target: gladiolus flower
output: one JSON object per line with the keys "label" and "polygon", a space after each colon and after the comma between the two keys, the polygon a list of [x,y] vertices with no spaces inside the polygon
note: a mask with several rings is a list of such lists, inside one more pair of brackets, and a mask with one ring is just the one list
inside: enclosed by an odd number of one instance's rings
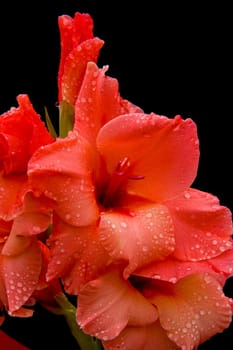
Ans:
{"label": "gladiolus flower", "polygon": [[[29,179],[33,190],[50,198],[55,204],[54,228],[48,242],[51,252],[47,276],[49,280],[61,276],[67,293],[79,295],[78,302],[77,321],[85,332],[102,340],[106,349],[131,349],[137,343],[149,350],[156,334],[157,344],[164,344],[160,349],[192,349],[200,343],[229,325],[232,312],[230,299],[222,296],[219,290],[231,273],[230,266],[233,262],[231,213],[212,195],[190,188],[197,174],[199,155],[199,145],[196,126],[192,119],[184,119],[180,116],[169,118],[151,113],[146,115],[137,107],[125,101],[120,97],[116,80],[104,75],[105,69],[99,69],[92,61],[88,65],[75,105],[75,117],[74,128],[66,137],[46,146],[35,153],[29,163]],[[169,293],[179,300],[179,286],[184,286],[182,290],[183,306],[189,308],[190,318],[201,312],[204,305],[195,301],[195,311],[191,305],[191,295],[197,296],[202,287],[216,317],[216,326],[203,331],[203,322],[196,323],[195,336],[178,335],[164,320],[160,302],[170,305]],[[151,281],[146,292],[133,283],[134,276]],[[152,299],[154,294],[159,286],[161,297]],[[185,321],[180,312],[181,325],[185,330]],[[205,285],[207,278],[211,281],[211,290]],[[120,315],[115,313],[118,308],[127,312]],[[142,311],[140,315],[136,305],[138,301]],[[209,315],[206,322],[210,322],[213,316]],[[107,294],[112,301],[107,304]],[[221,265],[227,265],[223,272]],[[215,303],[222,307],[215,309]],[[132,341],[139,327],[140,331]],[[169,264],[173,259],[177,264]],[[160,280],[164,283],[161,289]]]}
{"label": "gladiolus flower", "polygon": [[37,235],[46,231],[51,222],[51,208],[50,203],[47,198],[43,197],[38,198],[32,194],[28,184],[27,171],[28,162],[33,153],[40,147],[54,141],[38,115],[34,110],[27,96],[28,95],[19,95],[17,99],[19,104],[19,108],[13,108],[9,111],[3,114],[0,119],[1,170],[0,181],[0,196],[1,200],[0,209],[0,301],[11,315],[28,316],[32,314],[32,310],[24,308],[23,305],[29,302],[34,291],[38,288],[42,288],[42,269],[44,262],[44,250],[43,243],[37,239]]}
{"label": "gladiolus flower", "polygon": [[[0,123],[0,136],[3,200],[0,210],[0,308],[5,307],[10,314],[24,315],[24,303],[36,298],[50,310],[56,307],[51,299],[60,291],[58,279],[62,281],[65,292],[77,296],[76,324],[87,334],[101,340],[105,350],[154,350],[193,350],[206,340],[230,325],[233,309],[233,300],[224,295],[223,290],[226,280],[233,272],[232,216],[229,209],[221,205],[217,197],[192,187],[198,171],[199,153],[199,143],[196,124],[192,119],[178,115],[171,118],[153,113],[148,113],[121,97],[117,80],[106,75],[108,67],[99,68],[96,63],[103,41],[93,35],[93,21],[89,15],[76,13],[74,17],[64,16],[58,17],[61,37],[61,56],[58,78],[58,99],[60,106],[60,133],[56,140],[50,137],[34,112],[26,96],[19,98],[20,108],[7,113]],[[27,118],[23,126],[26,143],[15,125],[25,119],[26,114]],[[67,303],[57,298],[61,310]]]}

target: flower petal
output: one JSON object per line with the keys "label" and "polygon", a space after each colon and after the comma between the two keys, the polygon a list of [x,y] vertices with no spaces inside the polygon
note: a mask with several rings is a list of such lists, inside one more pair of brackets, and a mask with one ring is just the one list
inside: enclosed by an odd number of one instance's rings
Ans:
{"label": "flower petal", "polygon": [[157,314],[156,310],[142,295],[120,276],[120,272],[116,270],[112,270],[107,274],[97,279],[90,282],[83,288],[79,294],[77,313],[77,320],[82,329],[89,334],[106,341],[114,338],[119,335],[122,330],[128,325],[135,326],[143,326],[154,322],[157,318]]}
{"label": "flower petal", "polygon": [[120,98],[118,82],[116,79],[106,76],[105,73],[109,67],[106,66],[100,70],[94,62],[88,62],[85,74],[81,88],[75,104],[75,119],[74,130],[76,130],[91,143],[96,144],[96,137],[99,130],[104,124],[113,118],[123,113],[136,112],[142,112],[142,110],[128,101]]}
{"label": "flower petal", "polygon": [[72,50],[66,58],[64,65],[64,69],[63,74],[61,78],[60,91],[60,102],[65,101],[74,106],[77,97],[83,80],[87,64],[90,61],[96,62],[98,58],[100,50],[104,43],[101,39],[97,38],[93,38],[84,41],[79,45]]}
{"label": "flower petal", "polygon": [[174,285],[168,285],[161,283],[153,286],[153,291],[148,287],[148,293],[151,293],[150,300],[155,304],[158,309],[161,326],[167,331],[169,338],[182,348],[189,350],[195,349],[202,343],[217,333],[221,332],[230,325],[232,316],[231,303],[230,299],[224,296],[222,289],[218,282],[208,274],[196,274],[185,277]]}
{"label": "flower petal", "polygon": [[[30,121],[31,127],[31,136],[29,140],[29,156],[31,157],[34,152],[39,148],[42,146],[52,143],[54,140],[50,133],[48,131],[46,127],[39,114],[35,112],[35,111],[27,95],[23,94],[19,95],[18,94],[17,100],[19,105],[19,109],[21,109],[24,114],[24,124],[27,119]],[[20,129],[21,131],[22,124],[20,125]],[[21,136],[21,140],[25,138]]]}
{"label": "flower petal", "polygon": [[54,221],[52,233],[48,241],[48,244],[50,248],[50,257],[47,274],[48,281],[58,277],[62,277],[66,291],[71,294],[78,294],[81,287],[86,283],[93,279],[96,279],[101,273],[105,272],[106,267],[109,263],[110,259],[106,252],[100,243],[97,233],[97,230],[95,226],[80,227],[69,226],[57,218]]}
{"label": "flower petal", "polygon": [[39,246],[35,240],[31,239],[31,244],[30,248],[26,250],[21,254],[12,256],[8,256],[0,255],[0,272],[1,278],[5,287],[7,298],[7,303],[6,307],[9,311],[10,314],[18,310],[23,305],[24,305],[29,298],[32,294],[36,287],[39,279],[41,268],[41,252]]}
{"label": "flower petal", "polygon": [[42,197],[40,198],[35,198],[31,193],[27,193],[25,197],[24,205],[24,209],[22,213],[17,216],[13,221],[12,225],[9,231],[8,230],[9,235],[6,241],[2,250],[2,255],[12,255],[21,254],[24,250],[28,248],[31,243],[31,239],[30,236],[39,234],[45,231],[52,222],[52,214],[51,209],[48,205],[47,199]]}
{"label": "flower petal", "polygon": [[219,200],[211,194],[193,189],[189,189],[180,196],[172,200],[166,202],[172,217],[175,226],[176,248],[174,255],[177,258],[183,260],[192,260],[194,261],[212,258],[219,255],[233,247],[233,242],[231,237],[232,233],[232,222],[230,210],[219,204]]}
{"label": "flower petal", "polygon": [[118,90],[118,83],[116,79],[104,75],[108,67],[104,67],[103,69],[99,69],[94,62],[88,62],[86,71],[80,92],[75,105],[75,122],[74,129],[79,131],[86,139],[93,143],[95,143],[96,136],[101,126],[105,124],[107,121],[120,114],[122,107],[120,103],[121,99]]}
{"label": "flower petal", "polygon": [[17,99],[19,106],[18,108],[12,108],[1,116],[0,121],[0,135],[1,133],[0,141],[3,151],[0,155],[0,159],[3,164],[4,174],[20,174],[26,171],[28,159],[40,146],[53,142],[53,139],[46,128],[39,115],[35,111],[27,95],[18,95]]}
{"label": "flower petal", "polygon": [[171,254],[174,249],[175,241],[173,231],[173,225],[168,211],[165,206],[157,204],[152,204],[147,202],[137,203],[133,199],[130,207],[129,214],[116,210],[102,212],[99,229],[101,242],[112,258],[117,261],[124,260],[128,263],[124,271],[124,277],[126,278],[137,269],[153,261],[162,260],[167,256]]}
{"label": "flower petal", "polygon": [[158,320],[157,322],[147,325],[143,327],[127,327],[121,332],[119,336],[118,336],[112,340],[108,341],[103,341],[104,349],[107,350],[133,350],[131,349],[138,350],[156,350],[154,349],[163,350],[179,350],[179,348],[168,338],[166,333],[161,326]]}
{"label": "flower petal", "polygon": [[[134,271],[134,275],[156,279],[174,283],[186,276],[196,273],[203,273],[207,272],[213,275],[221,282],[225,281],[225,277],[223,277],[222,272],[224,271],[217,271],[217,269],[214,265],[213,261],[214,259],[198,261],[182,261],[178,260],[172,256],[168,256],[164,261],[155,261],[145,266]],[[231,258],[228,262],[233,264],[232,253]],[[222,265],[227,260],[223,258]],[[229,265],[227,269],[230,269]]]}
{"label": "flower petal", "polygon": [[64,139],[59,139],[54,143],[38,151],[33,157],[29,163],[29,179],[32,187],[35,192],[42,193],[55,202],[55,209],[58,214],[63,220],[72,225],[89,225],[97,220],[98,216],[98,208],[96,202],[92,178],[92,170],[94,162],[92,158],[93,154],[89,144],[80,136],[74,133],[70,133],[68,137]]}
{"label": "flower petal", "polygon": [[[58,77],[58,81],[59,93],[61,93],[61,83],[62,77],[64,73],[64,66],[66,58],[74,48],[78,47],[79,44],[84,41],[93,38],[93,20],[89,14],[83,14],[76,12],[74,18],[67,15],[62,15],[58,17],[58,23],[60,34],[60,38],[61,48],[59,70]],[[59,101],[62,99],[60,96]]]}
{"label": "flower petal", "polygon": [[224,252],[220,255],[209,260],[208,261],[214,270],[228,278],[229,277],[233,275],[233,249],[231,249]]}
{"label": "flower petal", "polygon": [[23,209],[23,203],[25,195],[28,190],[28,186],[27,179],[26,175],[13,176],[9,175],[10,176],[0,176],[0,219],[7,221],[11,220],[20,213]]}
{"label": "flower petal", "polygon": [[30,246],[31,242],[32,241],[30,237],[27,237],[20,235],[13,231],[11,231],[2,250],[1,254],[6,256],[17,255],[22,253]]}
{"label": "flower petal", "polygon": [[195,123],[190,119],[183,120],[178,116],[173,119],[171,119],[153,114],[134,113],[117,117],[109,122],[101,129],[97,138],[97,147],[105,160],[109,173],[112,174],[121,160],[127,158],[131,164],[132,174],[139,175],[145,177],[140,181],[128,180],[127,187],[128,192],[133,193],[154,201],[159,201],[171,198],[187,189],[193,181],[196,175],[199,156],[199,149]]}

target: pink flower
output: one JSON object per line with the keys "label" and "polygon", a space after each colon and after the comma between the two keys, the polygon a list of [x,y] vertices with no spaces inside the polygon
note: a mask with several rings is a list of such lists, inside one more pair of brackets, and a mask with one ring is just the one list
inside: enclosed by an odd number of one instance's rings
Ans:
{"label": "pink flower", "polygon": [[[216,197],[191,187],[197,175],[199,156],[199,145],[196,124],[190,118],[184,119],[180,116],[169,118],[152,113],[145,114],[141,109],[120,96],[117,80],[106,75],[107,67],[98,68],[96,63],[103,41],[93,36],[93,24],[90,15],[76,13],[73,19],[68,16],[60,16],[59,23],[61,38],[61,56],[58,78],[59,104],[67,103],[74,112],[74,124],[69,133],[54,140],[50,138],[30,108],[29,127],[22,130],[26,135],[26,144],[15,125],[0,123],[2,175],[3,191],[9,195],[10,199],[4,194],[3,205],[0,211],[1,224],[0,287],[0,304],[13,314],[22,313],[24,303],[37,296],[43,301],[48,284],[61,277],[66,292],[78,296],[77,322],[85,332],[101,340],[106,350],[151,350],[155,348],[162,350],[192,350],[212,336],[228,327],[232,316],[232,300],[224,295],[223,288],[227,278],[232,275],[233,258],[232,219],[230,210],[220,204]],[[11,112],[14,120],[24,117],[29,105],[24,96],[22,103],[22,117],[21,109]],[[52,233],[46,241],[49,248],[49,258],[47,271],[47,250],[41,241],[45,242],[47,229],[52,223]],[[26,294],[15,291],[15,287],[21,287],[23,278],[28,289]],[[35,144],[35,125],[41,134],[40,142]]]}
{"label": "pink flower", "polygon": [[51,252],[47,276],[48,280],[61,277],[67,292],[78,296],[77,321],[85,332],[101,339],[106,350],[124,349],[129,350],[133,348],[149,350],[156,345],[160,350],[177,349],[194,349],[201,343],[230,324],[232,312],[231,300],[223,295],[222,288],[227,278],[231,275],[233,262],[231,213],[227,208],[220,205],[218,199],[210,194],[190,188],[198,172],[199,148],[196,126],[192,120],[177,116],[172,119],[152,113],[146,114],[139,108],[120,97],[117,81],[105,75],[107,68],[99,69],[94,62],[88,62],[82,82],[73,101],[75,117],[73,130],[66,137],[39,149],[30,160],[28,174],[32,188],[35,192],[46,196],[54,202],[53,230],[48,242]]}

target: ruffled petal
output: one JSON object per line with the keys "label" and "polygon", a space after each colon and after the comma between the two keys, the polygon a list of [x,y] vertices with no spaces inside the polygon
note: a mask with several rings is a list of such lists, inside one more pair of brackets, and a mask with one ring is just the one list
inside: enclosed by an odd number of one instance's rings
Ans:
{"label": "ruffled petal", "polygon": [[[192,261],[182,261],[178,260],[172,256],[171,256],[162,261],[155,261],[135,271],[134,270],[134,275],[156,279],[165,281],[175,283],[182,278],[190,275],[196,273],[211,273],[217,279],[221,282],[225,281],[225,277],[222,276],[222,270],[219,276],[219,272],[213,265],[212,260]],[[231,263],[233,263],[232,256],[231,257]]]}
{"label": "ruffled petal", "polygon": [[157,318],[157,311],[139,292],[130,285],[128,281],[122,279],[119,271],[114,270],[97,279],[90,282],[83,288],[79,294],[77,313],[77,320],[82,329],[87,333],[105,341],[115,338],[127,325],[132,326],[143,326],[155,322]]}
{"label": "ruffled petal", "polygon": [[166,333],[163,329],[158,321],[152,324],[146,325],[143,327],[127,327],[121,332],[119,336],[118,336],[112,340],[108,341],[103,341],[103,345],[105,350],[143,350],[156,350],[154,349],[163,350],[179,350],[179,348],[168,338]]}
{"label": "ruffled petal", "polygon": [[221,274],[228,278],[229,277],[233,275],[233,249],[230,249],[217,256],[212,259],[208,260],[209,263],[216,272]]}
{"label": "ruffled petal", "polygon": [[75,105],[75,122],[74,129],[77,130],[87,139],[91,142],[95,143],[96,136],[101,126],[114,117],[120,114],[122,110],[121,99],[118,90],[118,83],[116,79],[104,75],[108,67],[104,67],[103,69],[99,69],[94,62],[88,62],[86,71],[82,86]]}
{"label": "ruffled petal", "polygon": [[175,244],[173,229],[173,224],[168,211],[165,206],[148,202],[140,202],[136,203],[133,197],[128,213],[117,209],[101,213],[101,218],[99,226],[101,242],[112,258],[117,261],[125,260],[127,265],[124,271],[124,277],[126,278],[137,269],[153,261],[162,260],[173,252]]}
{"label": "ruffled petal", "polygon": [[[127,191],[154,201],[159,201],[171,198],[177,195],[187,189],[193,181],[196,175],[199,157],[199,150],[198,141],[195,123],[190,119],[183,120],[180,116],[171,119],[153,114],[143,114],[139,113],[120,116],[107,123],[100,131],[97,138],[97,146],[106,163],[109,174],[114,173],[120,161],[127,158],[130,165],[128,173]],[[134,175],[144,177],[141,181],[134,181]]]}
{"label": "ruffled petal", "polygon": [[13,224],[11,232],[17,235],[26,236],[38,235],[46,230],[52,222],[52,203],[47,198],[43,196],[39,197],[35,197],[30,192],[26,194],[24,201],[24,206],[23,213],[15,218]]}
{"label": "ruffled petal", "polygon": [[0,271],[1,279],[5,288],[6,292],[7,300],[5,301],[6,305],[5,306],[9,312],[11,314],[19,309],[23,306],[32,294],[36,287],[38,282],[41,270],[41,253],[40,248],[35,240],[31,238],[31,244],[30,248],[26,250],[20,255],[8,256],[0,255]]}
{"label": "ruffled petal", "polygon": [[87,64],[87,63],[91,61],[96,62],[98,58],[100,50],[104,43],[101,39],[97,38],[93,38],[84,41],[79,45],[72,50],[66,58],[64,64],[64,68],[60,83],[60,98],[58,102],[65,101],[74,106],[77,97],[83,80]]}
{"label": "ruffled petal", "polygon": [[86,283],[93,279],[95,279],[101,274],[106,271],[106,267],[109,263],[110,259],[105,250],[99,242],[96,226],[76,227],[68,225],[56,218],[54,222],[53,230],[48,242],[50,249],[50,257],[47,274],[47,279],[51,280],[55,278],[62,277],[66,291],[71,294],[78,294],[81,287]]}
{"label": "ruffled petal", "polygon": [[[24,114],[24,119],[23,124],[28,119],[31,125],[31,133],[29,141],[29,156],[31,157],[34,152],[40,147],[51,143],[54,142],[54,139],[49,132],[45,125],[40,116],[34,109],[27,95],[24,94],[18,95],[17,100],[19,105],[19,109],[21,109]],[[24,138],[21,133],[20,139],[24,139]],[[19,129],[21,130],[22,124],[21,124]]]}
{"label": "ruffled petal", "polygon": [[57,141],[49,146],[39,150],[33,157],[29,164],[29,171],[28,171],[30,183],[34,191],[37,193],[43,194],[54,201],[54,207],[59,216],[65,221],[72,225],[89,225],[95,222],[98,217],[98,208],[95,197],[95,191],[92,178],[93,160],[93,154],[89,144],[80,136],[75,133],[70,133],[68,137],[64,139],[57,139]]}
{"label": "ruffled petal", "polygon": [[180,196],[172,200],[166,202],[172,217],[175,229],[176,245],[174,256],[182,260],[191,260],[196,261],[213,258],[214,257],[220,255],[227,250],[232,249],[233,243],[231,236],[232,234],[232,222],[231,213],[229,209],[219,204],[219,200],[211,194],[193,189],[189,189]]}
{"label": "ruffled petal", "polygon": [[155,304],[158,309],[161,326],[167,331],[168,337],[180,347],[189,350],[195,349],[202,343],[210,338],[217,333],[221,332],[229,326],[231,321],[232,316],[231,303],[230,299],[225,296],[219,283],[208,274],[196,274],[185,277],[174,285],[160,282],[156,282],[151,289],[149,287],[147,292],[150,296],[150,300]]}
{"label": "ruffled petal", "polygon": [[131,102],[125,99],[121,99],[120,103],[121,107],[121,111],[120,111],[119,115],[135,113],[143,113],[143,110],[139,107]]}
{"label": "ruffled petal", "polygon": [[9,231],[9,235],[2,250],[2,254],[7,255],[12,255],[21,254],[24,250],[28,248],[31,243],[31,239],[30,236],[40,234],[46,230],[52,222],[52,216],[51,207],[48,206],[48,202],[46,198],[35,198],[31,193],[27,193],[25,197],[24,206],[23,212],[16,217],[13,222]]}
{"label": "ruffled petal", "polygon": [[27,95],[18,95],[17,100],[19,107],[15,108],[12,108],[1,116],[0,121],[0,135],[1,133],[0,141],[2,153],[0,155],[0,166],[3,167],[4,174],[20,174],[26,171],[27,167],[27,163],[32,154],[41,146],[53,142],[53,139],[46,128],[39,115],[35,111]]}
{"label": "ruffled petal", "polygon": [[214,276],[216,280],[217,280],[223,287],[227,279],[233,275],[233,250],[231,249],[224,252],[220,255],[214,258],[205,260],[197,261],[184,261],[178,260],[172,256],[168,257],[163,261],[156,261],[136,270],[133,274],[139,276],[143,277],[147,277],[155,279],[159,279],[170,282],[175,283],[180,279],[186,276],[196,273],[208,273]]}

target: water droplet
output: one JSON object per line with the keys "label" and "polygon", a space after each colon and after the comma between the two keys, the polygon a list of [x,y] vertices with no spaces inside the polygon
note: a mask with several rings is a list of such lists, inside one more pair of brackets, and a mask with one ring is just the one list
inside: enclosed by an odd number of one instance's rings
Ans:
{"label": "water droplet", "polygon": [[70,214],[66,214],[65,217],[66,220],[68,220],[72,217],[71,216]]}
{"label": "water droplet", "polygon": [[147,252],[148,251],[148,247],[147,246],[143,246],[142,248],[143,252]]}
{"label": "water droplet", "polygon": [[32,228],[33,232],[36,233],[40,233],[41,231],[41,230],[40,226],[34,225]]}
{"label": "water droplet", "polygon": [[189,192],[185,192],[184,195],[184,196],[186,199],[190,199],[191,198],[191,194]]}

